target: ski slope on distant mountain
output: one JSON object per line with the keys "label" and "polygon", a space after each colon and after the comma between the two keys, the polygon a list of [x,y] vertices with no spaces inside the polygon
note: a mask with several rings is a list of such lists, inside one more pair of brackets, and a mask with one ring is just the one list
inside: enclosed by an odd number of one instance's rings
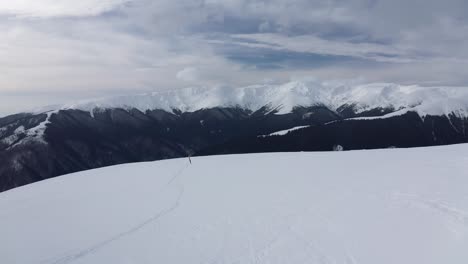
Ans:
{"label": "ski slope on distant mountain", "polygon": [[280,136],[288,134],[290,132],[298,130],[309,127],[311,126],[297,126],[299,127],[295,127],[288,129],[279,131],[266,135],[262,135],[258,137],[276,136]]}
{"label": "ski slope on distant mountain", "polygon": [[97,109],[118,108],[135,108],[142,111],[159,109],[171,112],[174,108],[184,112],[189,112],[207,108],[222,107],[238,107],[255,111],[267,106],[278,111],[278,114],[289,113],[294,107],[301,106],[307,107],[317,105],[323,105],[334,111],[343,105],[352,105],[357,113],[379,108],[392,108],[396,110],[406,109],[417,112],[422,116],[429,115],[442,115],[453,114],[466,117],[468,112],[468,89],[461,87],[423,87],[415,85],[408,86],[386,83],[359,84],[340,82],[324,82],[314,81],[302,82],[296,81],[278,85],[256,85],[238,88],[226,87],[201,87],[181,89],[134,95],[118,96],[88,100],[66,104],[62,106],[37,109],[35,112],[40,112],[61,109],[78,109],[92,112]]}
{"label": "ski slope on distant mountain", "polygon": [[41,263],[47,264],[156,263],[297,263],[391,264],[438,263],[463,264],[468,262],[468,144],[444,147],[331,153],[289,153],[219,156],[192,158],[192,165],[185,159],[124,165],[78,173],[30,185],[0,194],[0,262],[20,264]]}

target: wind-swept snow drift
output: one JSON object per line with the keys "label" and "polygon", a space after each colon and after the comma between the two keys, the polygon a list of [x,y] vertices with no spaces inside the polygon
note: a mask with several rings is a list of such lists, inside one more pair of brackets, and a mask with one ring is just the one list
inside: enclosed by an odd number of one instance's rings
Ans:
{"label": "wind-swept snow drift", "polygon": [[400,150],[388,150],[328,153],[284,153],[192,158],[192,165],[185,159],[124,165],[78,173],[30,185],[0,194],[0,263],[40,263],[51,264],[78,263],[296,263],[391,264],[438,263],[463,264],[468,262],[468,145],[453,146]]}

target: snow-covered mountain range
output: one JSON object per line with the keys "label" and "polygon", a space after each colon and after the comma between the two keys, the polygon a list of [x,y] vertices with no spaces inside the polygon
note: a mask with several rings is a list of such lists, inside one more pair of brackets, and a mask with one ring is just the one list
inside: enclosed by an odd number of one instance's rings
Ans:
{"label": "snow-covered mountain range", "polygon": [[433,87],[405,86],[393,84],[356,84],[350,83],[309,81],[305,82],[292,82],[280,85],[260,85],[237,88],[220,87],[204,88],[191,88],[126,96],[116,96],[71,103],[38,109],[30,112],[0,118],[0,191],[48,178],[83,170],[130,162],[147,161],[196,155],[289,151],[323,151],[442,145],[468,142],[468,89],[460,87]]}
{"label": "snow-covered mountain range", "polygon": [[250,110],[254,112],[266,106],[276,109],[278,114],[285,114],[291,112],[297,106],[307,107],[321,105],[335,111],[345,105],[353,105],[358,113],[378,108],[391,108],[398,110],[417,111],[421,116],[432,115],[446,115],[451,113],[466,116],[468,112],[468,88],[462,87],[423,87],[415,85],[407,86],[388,83],[358,84],[349,84],[341,82],[300,82],[296,81],[278,85],[258,85],[238,88],[224,87],[207,87],[189,88],[143,94],[119,96],[87,100],[65,104],[60,106],[37,109],[33,112],[44,112],[48,110],[71,109],[76,109],[88,111],[113,108],[136,109],[143,111],[158,109],[171,112],[175,109],[185,112],[189,112],[218,107],[237,107]]}
{"label": "snow-covered mountain range", "polygon": [[438,263],[465,264],[468,260],[468,173],[468,145],[426,148],[343,152],[339,153],[287,153],[194,157],[191,165],[187,158],[147,163],[130,164],[83,172],[37,183],[0,194],[0,262],[20,264],[40,263],[47,264],[146,263],[281,263],[392,264]]}
{"label": "snow-covered mountain range", "polygon": [[[278,115],[290,113],[296,107],[324,106],[333,111],[337,112],[344,107],[350,107],[357,114],[378,109],[388,109],[388,114],[376,117],[383,118],[404,114],[408,112],[416,112],[422,117],[429,115],[437,116],[452,115],[463,117],[468,117],[468,88],[462,87],[423,87],[415,85],[407,86],[389,83],[357,84],[352,84],[340,82],[320,82],[316,81],[302,82],[295,81],[280,85],[258,85],[238,88],[224,87],[199,87],[132,95],[113,96],[68,103],[62,105],[48,106],[35,109],[30,112],[35,114],[48,113],[48,118],[36,127],[31,128],[26,131],[20,128],[19,133],[26,132],[30,138],[40,140],[51,115],[61,110],[81,110],[90,112],[92,117],[96,111],[103,111],[107,109],[136,109],[143,112],[159,109],[168,112],[178,111],[183,112],[192,112],[204,109],[219,108],[239,108],[255,112],[263,108],[273,111]],[[4,141],[11,142],[18,137],[14,135]]]}

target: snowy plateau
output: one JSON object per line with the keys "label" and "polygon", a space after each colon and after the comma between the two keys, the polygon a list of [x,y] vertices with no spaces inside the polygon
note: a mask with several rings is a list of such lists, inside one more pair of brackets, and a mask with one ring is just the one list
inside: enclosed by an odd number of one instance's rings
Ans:
{"label": "snowy plateau", "polygon": [[0,262],[20,264],[84,264],[225,263],[414,264],[468,264],[468,144],[438,147],[338,152],[305,152],[193,157],[191,165],[187,158],[153,162],[128,164],[71,174],[17,188],[0,194]]}

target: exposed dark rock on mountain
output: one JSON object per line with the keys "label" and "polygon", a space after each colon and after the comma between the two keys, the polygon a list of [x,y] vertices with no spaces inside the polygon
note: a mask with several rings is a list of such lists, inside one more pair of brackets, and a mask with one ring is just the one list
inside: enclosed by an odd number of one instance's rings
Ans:
{"label": "exposed dark rock on mountain", "polygon": [[[56,176],[89,169],[131,162],[148,161],[196,155],[282,151],[323,151],[379,148],[427,146],[468,142],[465,128],[468,124],[466,119],[454,115],[448,116],[428,116],[421,118],[415,111],[398,116],[383,119],[353,120],[348,118],[363,116],[380,116],[394,111],[394,109],[375,109],[357,114],[352,105],[344,105],[335,112],[323,106],[305,107],[297,107],[289,114],[279,114],[273,109],[266,107],[254,112],[239,108],[218,108],[206,109],[190,112],[154,110],[143,112],[136,109],[106,109],[92,112],[79,110],[61,110],[53,113],[33,114],[19,114],[0,119],[0,191],[6,190]],[[310,126],[279,136],[261,136],[298,126]]]}
{"label": "exposed dark rock on mountain", "polygon": [[198,152],[199,155],[206,155],[240,153],[271,152],[314,151],[351,150],[386,148],[402,148],[417,147],[463,143],[468,141],[468,137],[464,128],[468,125],[468,120],[452,116],[428,116],[422,120],[415,112],[410,112],[404,115],[381,119],[359,120],[341,120],[327,124],[316,125],[290,132],[284,135],[278,135],[238,138],[217,146],[211,147]]}

